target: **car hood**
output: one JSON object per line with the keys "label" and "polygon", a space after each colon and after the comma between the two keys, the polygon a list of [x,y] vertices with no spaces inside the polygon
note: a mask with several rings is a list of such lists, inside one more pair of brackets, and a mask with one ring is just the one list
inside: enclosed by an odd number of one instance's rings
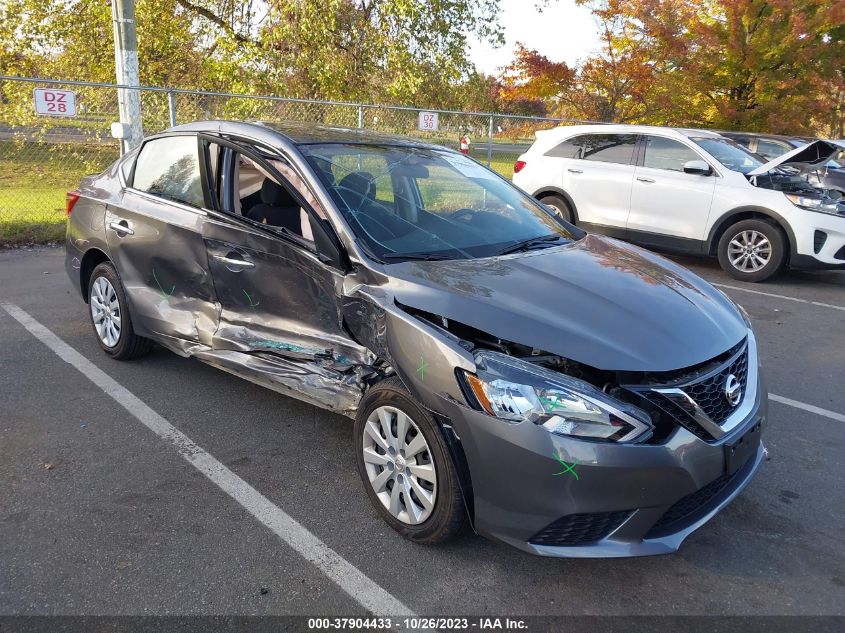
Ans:
{"label": "car hood", "polygon": [[826,141],[818,140],[804,146],[796,148],[777,157],[748,173],[747,176],[752,176],[765,174],[778,167],[786,166],[796,168],[801,174],[816,169],[833,158],[845,148],[845,142],[839,141]]}
{"label": "car hood", "polygon": [[401,304],[474,327],[497,338],[539,349],[603,370],[622,371],[668,371],[687,367],[709,360],[740,342],[748,330],[736,307],[722,294],[693,273],[647,251],[604,237],[589,235],[568,245],[495,258],[399,263],[385,267],[395,298]]}

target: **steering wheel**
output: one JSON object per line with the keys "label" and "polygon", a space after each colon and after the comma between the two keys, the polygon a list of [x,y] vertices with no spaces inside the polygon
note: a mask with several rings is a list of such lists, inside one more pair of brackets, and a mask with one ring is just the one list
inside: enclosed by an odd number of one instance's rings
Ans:
{"label": "steering wheel", "polygon": [[[447,215],[448,219],[453,220],[457,220],[467,222],[471,221],[476,212],[475,210],[467,208],[461,208]],[[461,219],[465,217],[468,219]]]}

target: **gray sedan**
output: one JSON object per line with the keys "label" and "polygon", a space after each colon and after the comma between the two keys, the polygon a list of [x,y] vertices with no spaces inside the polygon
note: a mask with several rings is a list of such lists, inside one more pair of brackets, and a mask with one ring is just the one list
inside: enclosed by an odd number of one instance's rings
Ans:
{"label": "gray sedan", "polygon": [[140,357],[155,344],[355,420],[353,448],[366,493],[386,522],[414,543],[440,543],[469,525],[479,533],[532,553],[553,556],[632,556],[670,552],[734,498],[750,480],[764,459],[760,435],[766,420],[766,394],[759,374],[755,339],[746,316],[727,297],[690,272],[645,250],[579,230],[474,160],[456,152],[417,141],[314,126],[203,122],[176,127],[153,137],[68,195],[67,272],[88,307],[93,331],[104,352],[119,361]]}

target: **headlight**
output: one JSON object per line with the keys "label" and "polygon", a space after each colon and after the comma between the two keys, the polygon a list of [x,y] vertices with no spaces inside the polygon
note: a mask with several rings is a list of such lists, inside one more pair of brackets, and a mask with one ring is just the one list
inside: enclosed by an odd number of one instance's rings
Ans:
{"label": "headlight", "polygon": [[837,201],[827,198],[819,198],[803,196],[799,194],[785,193],[784,195],[796,206],[805,209],[835,215],[839,215],[843,207]]}
{"label": "headlight", "polygon": [[478,406],[490,415],[512,424],[527,422],[536,424],[555,434],[587,439],[623,442],[640,437],[652,428],[650,416],[644,411],[615,399],[585,382],[496,352],[483,351],[476,353],[477,374],[462,374]]}

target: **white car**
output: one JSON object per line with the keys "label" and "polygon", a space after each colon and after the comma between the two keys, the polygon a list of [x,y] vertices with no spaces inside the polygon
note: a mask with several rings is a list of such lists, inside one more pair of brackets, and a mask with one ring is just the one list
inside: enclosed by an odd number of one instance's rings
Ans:
{"label": "white car", "polygon": [[566,220],[584,228],[654,248],[692,254],[717,255],[722,268],[735,278],[752,282],[766,280],[787,266],[808,269],[845,269],[845,201],[834,199],[808,183],[807,175],[845,147],[845,142],[817,141],[765,162],[757,155],[714,132],[633,125],[575,125],[537,132],[534,144],[514,163],[514,183],[549,206]]}

